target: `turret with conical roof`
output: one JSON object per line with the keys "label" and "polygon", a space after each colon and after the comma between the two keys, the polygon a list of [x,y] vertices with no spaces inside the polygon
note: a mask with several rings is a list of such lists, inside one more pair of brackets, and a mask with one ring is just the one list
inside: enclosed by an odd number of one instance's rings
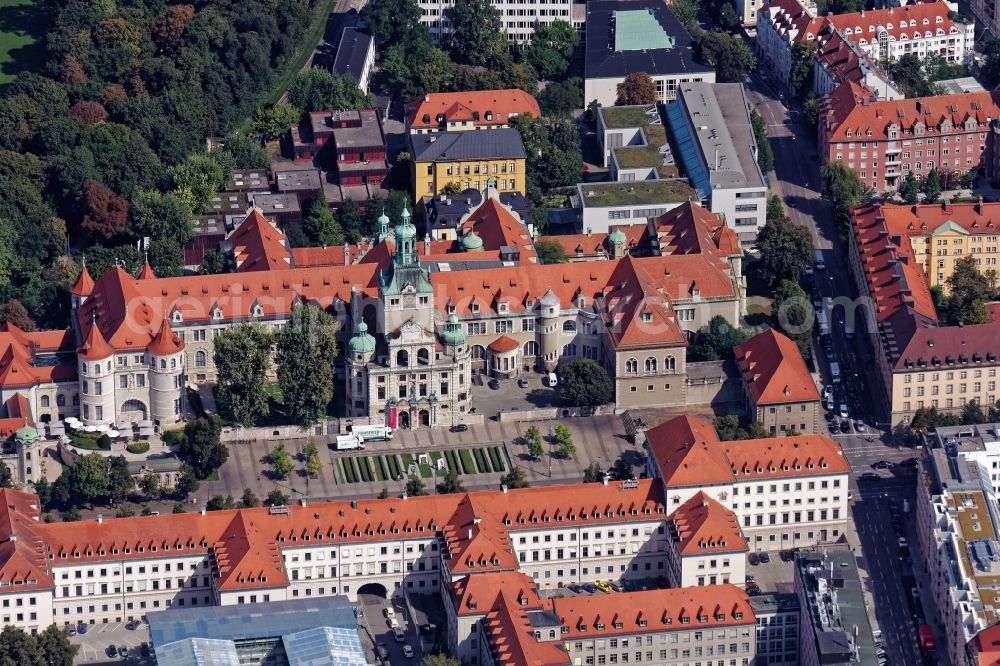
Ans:
{"label": "turret with conical roof", "polygon": [[152,268],[147,259],[144,262],[143,267],[138,277],[139,280],[155,279],[156,277],[155,273]]}
{"label": "turret with conical roof", "polygon": [[84,257],[81,272],[76,282],[70,291],[75,296],[81,297],[81,301],[90,296],[93,291],[95,284],[86,266]]}
{"label": "turret with conical roof", "polygon": [[[157,333],[146,348],[151,355],[150,369],[149,417],[162,425],[176,423],[182,419],[184,357],[185,341],[174,332],[168,318],[164,317]],[[207,351],[199,350],[195,353],[207,355]]]}
{"label": "turret with conical roof", "polygon": [[96,316],[92,316],[91,325],[83,344],[78,348],[78,370],[80,386],[80,406],[82,422],[86,425],[110,425],[115,419],[114,350],[105,337],[96,322]]}

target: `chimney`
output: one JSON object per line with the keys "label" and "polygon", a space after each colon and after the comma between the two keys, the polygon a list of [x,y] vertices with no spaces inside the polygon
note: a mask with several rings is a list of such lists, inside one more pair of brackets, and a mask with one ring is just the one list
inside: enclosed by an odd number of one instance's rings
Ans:
{"label": "chimney", "polygon": [[424,249],[425,255],[431,255],[431,239],[429,233],[426,233],[424,241]]}
{"label": "chimney", "polygon": [[303,498],[299,500],[299,502],[301,507],[306,507],[307,505],[307,499],[305,498]]}
{"label": "chimney", "polygon": [[201,515],[204,516],[206,515],[207,511],[206,507],[203,505],[200,510]]}
{"label": "chimney", "polygon": [[502,484],[501,487],[502,492],[505,494],[508,492],[508,487],[506,484]]}
{"label": "chimney", "polygon": [[471,540],[473,537],[473,531],[471,527],[468,530],[468,540]]}
{"label": "chimney", "polygon": [[425,103],[426,102],[430,102],[430,94],[426,94],[424,98]]}
{"label": "chimney", "polygon": [[96,520],[98,524],[102,524],[103,522],[103,515],[101,514],[97,514],[96,516]]}
{"label": "chimney", "polygon": [[602,479],[603,485],[607,486],[608,484],[609,479],[609,475],[606,473],[602,475]]}

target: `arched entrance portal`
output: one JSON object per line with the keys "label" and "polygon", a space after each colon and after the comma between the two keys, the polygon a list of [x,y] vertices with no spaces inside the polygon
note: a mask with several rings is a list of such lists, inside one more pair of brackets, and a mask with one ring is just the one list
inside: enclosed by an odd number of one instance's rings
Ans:
{"label": "arched entrance portal", "polygon": [[397,417],[398,427],[402,429],[408,429],[410,426],[410,416],[408,411],[399,411]]}
{"label": "arched entrance portal", "polygon": [[419,423],[421,426],[430,427],[430,420],[429,411],[425,409],[419,411],[418,418],[419,416]]}
{"label": "arched entrance portal", "polygon": [[124,402],[121,408],[121,415],[123,420],[137,421],[146,420],[148,417],[148,412],[144,403],[135,399],[131,399]]}
{"label": "arched entrance portal", "polygon": [[358,595],[365,595],[376,596],[384,599],[387,598],[388,593],[386,587],[377,583],[368,583],[361,586],[358,590]]}

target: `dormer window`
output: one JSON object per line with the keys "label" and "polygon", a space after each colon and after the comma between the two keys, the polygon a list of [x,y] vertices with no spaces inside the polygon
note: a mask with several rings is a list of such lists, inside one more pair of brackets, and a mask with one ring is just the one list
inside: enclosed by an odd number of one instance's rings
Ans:
{"label": "dormer window", "polygon": [[479,313],[480,309],[479,305],[477,304],[472,304],[470,308],[473,313]]}
{"label": "dormer window", "polygon": [[174,310],[172,314],[172,322],[176,323],[180,323],[183,321],[183,317],[182,313],[178,310]]}
{"label": "dormer window", "polygon": [[255,304],[252,309],[251,315],[254,317],[262,317],[264,313],[263,314],[263,309],[260,304]]}
{"label": "dormer window", "polygon": [[506,314],[508,311],[508,303],[504,302],[500,302],[499,304],[498,302],[498,312],[502,314]]}
{"label": "dormer window", "polygon": [[223,314],[221,308],[217,307],[214,307],[212,313],[212,317],[213,319],[218,320],[222,319]]}
{"label": "dormer window", "polygon": [[602,623],[597,623],[595,626],[595,627],[598,631],[602,631],[605,629],[605,625]]}

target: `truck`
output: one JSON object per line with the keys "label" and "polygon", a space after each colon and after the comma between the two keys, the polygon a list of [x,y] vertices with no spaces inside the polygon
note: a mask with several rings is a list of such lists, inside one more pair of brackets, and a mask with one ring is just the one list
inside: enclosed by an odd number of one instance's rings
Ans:
{"label": "truck", "polygon": [[386,426],[351,426],[349,429],[350,434],[356,437],[362,442],[369,441],[388,441],[392,439],[393,433],[393,428]]}
{"label": "truck", "polygon": [[335,445],[336,451],[364,449],[365,447],[364,442],[355,435],[338,435],[336,439]]}
{"label": "truck", "polygon": [[826,312],[821,309],[816,311],[816,319],[819,329],[821,337],[826,337],[830,335],[830,330]]}
{"label": "truck", "polygon": [[932,629],[929,624],[921,623],[918,628],[918,632],[920,647],[923,654],[928,655],[933,654],[935,647],[935,642]]}
{"label": "truck", "polygon": [[832,381],[835,383],[839,383],[841,380],[841,373],[839,363],[833,360],[830,364],[830,369]]}

